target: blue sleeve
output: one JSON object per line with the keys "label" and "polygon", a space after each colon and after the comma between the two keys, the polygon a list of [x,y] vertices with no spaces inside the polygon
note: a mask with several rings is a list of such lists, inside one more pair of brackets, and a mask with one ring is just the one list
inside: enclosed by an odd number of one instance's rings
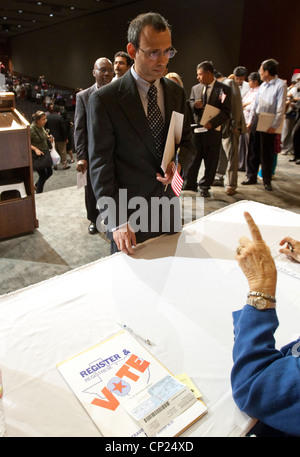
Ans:
{"label": "blue sleeve", "polygon": [[247,304],[242,310],[233,313],[235,337],[233,352],[234,363],[231,376],[232,391],[234,399],[240,409],[249,415],[278,430],[294,436],[300,436],[300,358],[292,355],[291,350],[293,343],[291,343],[281,351],[275,348],[274,334],[278,326],[277,312],[273,309],[263,311],[259,311]]}

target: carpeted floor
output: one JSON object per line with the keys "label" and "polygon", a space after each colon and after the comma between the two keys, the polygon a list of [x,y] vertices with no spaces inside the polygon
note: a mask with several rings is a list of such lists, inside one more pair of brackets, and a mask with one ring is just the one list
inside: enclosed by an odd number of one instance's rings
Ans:
{"label": "carpeted floor", "polygon": [[[110,245],[103,234],[89,235],[88,230],[89,223],[86,218],[83,189],[77,190],[77,180],[76,163],[72,163],[69,170],[54,170],[53,176],[46,182],[44,193],[36,195],[36,209],[39,227],[34,233],[27,234],[0,241],[0,294],[8,293],[68,271],[104,257],[110,255]],[[241,200],[252,200],[300,213],[300,166],[288,161],[291,156],[284,156],[279,154],[276,172],[273,182],[273,192],[266,191],[261,182],[252,186],[245,186],[239,185],[237,194],[231,197],[226,195],[224,187],[212,187],[212,198],[203,199],[198,196],[197,201],[193,193],[181,192],[190,218],[194,217],[193,202],[198,201],[201,211],[197,213],[197,218]],[[239,171],[239,183],[245,179],[245,173]]]}

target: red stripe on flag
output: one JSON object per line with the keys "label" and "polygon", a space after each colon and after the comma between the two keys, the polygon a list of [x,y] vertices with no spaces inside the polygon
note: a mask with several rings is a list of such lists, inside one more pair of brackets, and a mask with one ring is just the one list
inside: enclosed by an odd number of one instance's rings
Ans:
{"label": "red stripe on flag", "polygon": [[183,184],[183,179],[178,172],[176,168],[171,184],[171,186],[176,196],[179,197]]}

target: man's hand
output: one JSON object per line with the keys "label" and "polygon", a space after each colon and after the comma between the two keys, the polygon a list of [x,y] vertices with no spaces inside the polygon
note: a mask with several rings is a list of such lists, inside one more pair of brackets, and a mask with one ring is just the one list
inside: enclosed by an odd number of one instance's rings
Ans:
{"label": "man's hand", "polygon": [[[174,171],[173,168],[175,164],[172,160],[168,165],[165,173],[163,177],[161,174],[157,173],[156,177],[158,181],[160,181],[163,185],[167,185],[171,183],[174,175]],[[177,167],[178,173],[180,173],[181,169],[181,165],[182,164],[178,163],[178,169]]]}
{"label": "man's hand", "polygon": [[238,262],[249,283],[249,291],[256,291],[268,294],[274,296],[276,291],[277,273],[275,263],[271,255],[269,247],[265,243],[262,238],[259,230],[249,213],[245,212],[244,215],[252,236],[252,241],[246,237],[242,237],[239,241],[240,245],[237,249],[237,254],[235,258]]}
{"label": "man's hand", "polygon": [[135,251],[134,252],[133,245],[135,248],[136,244],[136,237],[135,233],[129,224],[125,224],[125,225],[117,229],[113,232],[113,238],[119,250],[120,251],[128,255],[132,255]]}
{"label": "man's hand", "polygon": [[199,100],[196,100],[194,104],[194,108],[198,109],[202,109],[203,107],[203,102],[200,98]]}
{"label": "man's hand", "polygon": [[212,126],[210,122],[207,122],[203,127],[207,129],[207,130],[211,130],[212,128]]}
{"label": "man's hand", "polygon": [[83,159],[82,159],[78,161],[76,166],[76,170],[79,172],[80,172],[84,173],[87,169],[88,165],[87,161]]}

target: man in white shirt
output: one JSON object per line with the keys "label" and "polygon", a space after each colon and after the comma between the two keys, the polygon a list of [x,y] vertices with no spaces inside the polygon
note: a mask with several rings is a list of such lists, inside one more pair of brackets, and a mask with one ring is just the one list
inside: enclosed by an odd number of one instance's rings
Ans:
{"label": "man in white shirt", "polygon": [[115,54],[114,59],[114,64],[113,62],[115,75],[113,79],[113,80],[117,79],[121,77],[128,71],[131,66],[133,62],[131,58],[126,52],[120,51]]}
{"label": "man in white shirt", "polygon": [[[256,184],[259,166],[261,163],[262,169],[262,174],[265,190],[272,191],[272,186],[271,182],[272,176],[272,168],[275,150],[276,129],[281,125],[285,112],[287,92],[287,88],[286,83],[277,76],[279,62],[273,59],[268,59],[262,62],[259,72],[260,77],[263,82],[260,87],[256,96],[250,115],[250,120],[248,126],[252,131],[250,135],[249,148],[247,162],[247,180],[242,182],[243,185]],[[274,119],[270,128],[263,132],[256,130],[258,116],[263,113],[269,113],[274,115]]]}
{"label": "man in white shirt", "polygon": [[249,83],[246,80],[247,74],[247,70],[246,68],[242,66],[239,66],[235,68],[233,72],[234,76],[234,79],[238,86],[239,86],[241,94],[241,98],[243,98],[245,95],[250,89]]}

